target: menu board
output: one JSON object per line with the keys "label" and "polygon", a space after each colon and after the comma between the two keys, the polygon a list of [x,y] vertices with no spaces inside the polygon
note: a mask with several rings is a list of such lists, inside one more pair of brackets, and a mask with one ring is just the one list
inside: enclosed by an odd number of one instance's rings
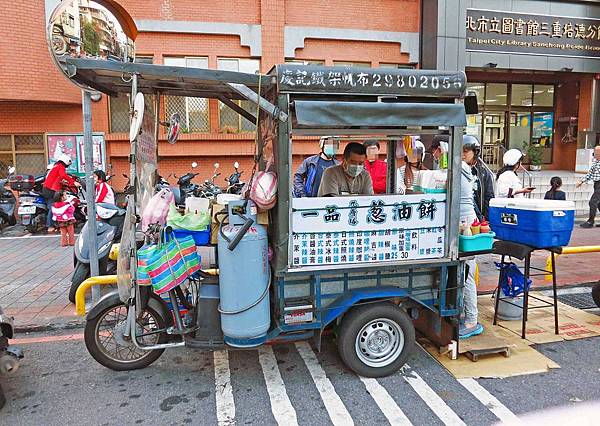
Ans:
{"label": "menu board", "polygon": [[291,244],[292,248],[291,267],[297,267],[376,262],[439,258],[444,256],[445,236],[446,194],[417,194],[412,195],[397,195],[317,198],[298,198],[293,201]]}

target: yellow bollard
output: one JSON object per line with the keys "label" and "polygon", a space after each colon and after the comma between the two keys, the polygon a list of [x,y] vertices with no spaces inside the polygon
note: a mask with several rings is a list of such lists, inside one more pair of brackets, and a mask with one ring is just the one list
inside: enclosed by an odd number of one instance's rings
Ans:
{"label": "yellow bollard", "polygon": [[[600,244],[595,246],[583,246],[563,247],[560,254],[562,255],[567,254],[574,254],[585,253],[600,252]],[[546,270],[552,273],[552,264],[551,255],[548,255],[546,262]],[[544,277],[546,281],[552,281],[552,276],[548,274]],[[558,254],[555,255],[555,260],[558,259]]]}
{"label": "yellow bollard", "polygon": [[77,290],[75,298],[76,300],[76,314],[83,316],[86,314],[85,295],[88,289],[96,285],[117,285],[117,275],[107,275],[105,276],[101,276],[91,277],[82,282]]}

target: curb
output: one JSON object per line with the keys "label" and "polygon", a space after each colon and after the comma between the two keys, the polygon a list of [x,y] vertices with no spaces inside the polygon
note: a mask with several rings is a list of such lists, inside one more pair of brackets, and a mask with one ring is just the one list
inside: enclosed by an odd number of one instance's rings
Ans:
{"label": "curb", "polygon": [[85,324],[85,318],[76,319],[65,322],[50,323],[44,324],[34,324],[14,325],[14,331],[16,334],[20,334],[38,332],[55,331],[76,329],[83,328]]}

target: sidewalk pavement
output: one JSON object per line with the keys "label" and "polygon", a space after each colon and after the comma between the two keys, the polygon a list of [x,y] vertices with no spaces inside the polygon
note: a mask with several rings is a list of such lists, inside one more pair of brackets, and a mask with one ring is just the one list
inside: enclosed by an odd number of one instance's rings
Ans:
{"label": "sidewalk pavement", "polygon": [[30,329],[45,328],[54,326],[63,327],[82,322],[81,318],[75,315],[75,306],[68,301],[68,293],[70,286],[70,280],[73,269],[73,247],[60,247],[59,236],[11,237],[0,237],[0,267],[2,271],[0,275],[0,304],[7,315],[13,316],[17,329]]}
{"label": "sidewalk pavement", "polygon": [[[84,320],[75,314],[75,306],[68,301],[68,293],[73,266],[72,247],[59,247],[59,236],[33,236],[35,237],[0,238],[0,304],[8,315],[14,316],[16,326],[21,330],[41,330],[54,327],[62,328],[80,325]],[[560,286],[581,284],[600,281],[600,253],[587,253],[589,254],[561,255],[557,259],[558,282]],[[499,256],[487,255],[478,257],[480,280],[478,291],[483,292],[493,291],[497,283],[498,273],[493,262],[499,260]],[[584,229],[576,225],[569,245],[600,245],[600,228]],[[532,266],[545,267],[547,252],[539,251],[533,257]],[[536,287],[549,286],[551,282],[542,279],[534,279]]]}

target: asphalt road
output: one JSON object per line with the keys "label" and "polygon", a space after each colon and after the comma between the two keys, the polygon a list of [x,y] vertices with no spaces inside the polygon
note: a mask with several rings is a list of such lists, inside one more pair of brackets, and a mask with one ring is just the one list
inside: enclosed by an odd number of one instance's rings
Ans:
{"label": "asphalt road", "polygon": [[[460,383],[424,351],[418,347],[405,371],[382,379],[362,379],[343,367],[333,342],[326,339],[322,352],[318,353],[305,343],[280,345],[257,350],[208,353],[181,349],[168,351],[154,364],[143,370],[117,373],[100,366],[88,355],[80,335],[31,334],[23,337],[36,341],[20,345],[26,350],[26,357],[17,373],[2,382],[9,401],[0,414],[0,423],[8,425],[109,425],[150,424],[245,425],[258,424],[303,425],[354,424],[486,425],[537,410],[560,406],[578,407],[587,401],[600,401],[600,338],[541,345],[538,349],[563,367],[547,373],[502,379],[484,379]],[[471,393],[467,388],[477,388]]]}

